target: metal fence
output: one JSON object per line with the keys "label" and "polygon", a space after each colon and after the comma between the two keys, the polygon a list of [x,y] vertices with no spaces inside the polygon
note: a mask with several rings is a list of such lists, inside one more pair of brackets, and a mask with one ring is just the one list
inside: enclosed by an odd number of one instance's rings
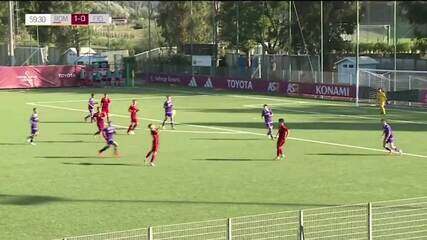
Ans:
{"label": "metal fence", "polygon": [[169,225],[157,226],[132,230],[63,238],[65,240],[171,240],[265,240],[272,239],[295,240],[373,240],[412,240],[427,239],[427,197],[408,199],[329,207],[272,213],[188,223]]}

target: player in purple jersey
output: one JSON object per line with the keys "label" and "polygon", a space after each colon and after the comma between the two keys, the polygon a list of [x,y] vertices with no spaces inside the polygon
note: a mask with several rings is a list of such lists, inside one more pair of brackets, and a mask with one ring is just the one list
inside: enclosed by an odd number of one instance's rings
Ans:
{"label": "player in purple jersey", "polygon": [[165,110],[165,116],[164,120],[162,124],[162,129],[164,129],[165,124],[168,118],[170,119],[170,124],[171,122],[172,129],[175,129],[174,124],[174,119],[175,113],[174,106],[172,101],[172,97],[171,96],[167,96],[167,100],[164,103],[163,107]]}
{"label": "player in purple jersey", "polygon": [[104,135],[107,145],[98,152],[98,154],[101,158],[102,157],[102,153],[108,149],[112,146],[114,147],[114,155],[117,157],[119,157],[118,148],[118,143],[114,141],[114,135],[116,134],[116,130],[115,129],[112,125],[112,121],[108,122],[108,127],[107,127],[103,129]]}
{"label": "player in purple jersey", "polygon": [[271,109],[272,108],[269,108],[267,104],[264,104],[264,107],[261,116],[264,120],[265,126],[266,126],[268,130],[267,135],[268,136],[273,140],[274,138],[273,133],[272,135],[273,129],[273,113]]}
{"label": "player in purple jersey", "polygon": [[395,146],[395,141],[392,128],[391,127],[386,121],[387,120],[383,119],[381,121],[383,125],[383,148],[384,148],[390,152],[388,153],[392,153],[392,151],[402,154],[403,152]]}
{"label": "player in purple jersey", "polygon": [[34,140],[35,136],[37,136],[39,131],[39,120],[37,110],[36,108],[33,108],[33,113],[30,118],[31,134],[27,139],[27,142],[33,145],[35,145]]}
{"label": "player in purple jersey", "polygon": [[97,103],[94,98],[94,93],[91,93],[91,97],[89,99],[88,104],[88,108],[89,114],[84,118],[86,122],[89,117],[91,121],[92,124],[94,120],[94,112],[95,104],[97,104]]}

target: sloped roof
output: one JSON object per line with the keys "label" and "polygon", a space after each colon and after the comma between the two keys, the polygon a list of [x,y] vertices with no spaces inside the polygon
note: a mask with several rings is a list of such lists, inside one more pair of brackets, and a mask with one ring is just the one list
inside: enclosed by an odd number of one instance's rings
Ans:
{"label": "sloped roof", "polygon": [[[81,56],[83,53],[83,55],[88,54],[96,54],[96,51],[91,48],[87,47],[82,47],[80,48],[80,52]],[[75,53],[76,55],[77,53],[77,52],[76,48],[69,48],[65,53],[69,51],[71,51]]]}
{"label": "sloped roof", "polygon": [[[379,62],[372,58],[368,56],[360,56],[359,59],[359,64],[365,65],[372,64],[378,64]],[[335,65],[339,64],[344,61],[349,61],[355,64],[356,64],[356,57],[345,57],[345,58],[338,60],[340,61],[335,62]]]}

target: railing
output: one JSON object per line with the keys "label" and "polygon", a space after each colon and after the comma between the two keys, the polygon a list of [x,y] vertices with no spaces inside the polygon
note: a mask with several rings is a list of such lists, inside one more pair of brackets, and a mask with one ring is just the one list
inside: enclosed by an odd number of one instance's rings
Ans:
{"label": "railing", "polygon": [[262,240],[276,239],[303,240],[337,240],[414,240],[427,239],[427,197],[408,199],[329,207],[272,213],[206,221],[160,226],[83,236],[62,238],[66,240],[157,240]]}

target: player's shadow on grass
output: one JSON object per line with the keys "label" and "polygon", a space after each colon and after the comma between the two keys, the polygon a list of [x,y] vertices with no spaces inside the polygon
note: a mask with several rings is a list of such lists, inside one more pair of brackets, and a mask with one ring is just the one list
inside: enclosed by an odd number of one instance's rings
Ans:
{"label": "player's shadow on grass", "polygon": [[87,124],[86,122],[82,121],[42,121],[39,123],[57,123],[61,124],[66,123],[76,123],[83,124]]}
{"label": "player's shadow on grass", "polygon": [[304,155],[309,155],[326,156],[386,156],[386,155],[385,151],[384,153],[319,153],[306,154]]}
{"label": "player's shadow on grass", "polygon": [[248,162],[265,161],[277,161],[272,158],[270,159],[264,158],[266,159],[259,158],[261,159],[253,158],[206,158],[204,159],[194,159],[192,160],[201,161],[217,161],[222,162],[220,161],[227,162],[231,162],[235,161],[240,162]]}
{"label": "player's shadow on grass", "polygon": [[255,141],[266,140],[263,138],[190,138],[190,140],[206,140],[223,141],[251,141]]}
{"label": "player's shadow on grass", "polygon": [[110,157],[108,156],[101,158],[97,156],[37,156],[34,158],[49,159],[102,159],[100,160],[105,159],[113,158],[115,157]]}
{"label": "player's shadow on grass", "polygon": [[63,133],[60,135],[67,135],[74,136],[72,135],[83,136],[92,136],[95,134],[91,133]]}
{"label": "player's shadow on grass", "polygon": [[22,145],[30,145],[27,143],[0,143],[0,146],[7,146]]}
{"label": "player's shadow on grass", "polygon": [[18,195],[0,194],[0,205],[16,205],[20,206],[35,205],[55,203],[106,203],[129,204],[160,204],[183,205],[253,205],[255,206],[260,205],[267,206],[290,207],[306,208],[317,207],[332,207],[338,205],[326,204],[304,203],[291,203],[269,202],[252,202],[230,201],[202,201],[180,200],[148,200],[142,199],[138,200],[128,199],[77,199],[57,197],[50,196],[24,195]]}
{"label": "player's shadow on grass", "polygon": [[64,162],[61,164],[70,165],[88,166],[141,166],[136,164],[118,163],[99,163],[81,162],[74,163],[72,162]]}
{"label": "player's shadow on grass", "polygon": [[91,141],[75,140],[39,140],[41,141],[37,141],[35,142],[46,143],[99,143],[95,141]]}

